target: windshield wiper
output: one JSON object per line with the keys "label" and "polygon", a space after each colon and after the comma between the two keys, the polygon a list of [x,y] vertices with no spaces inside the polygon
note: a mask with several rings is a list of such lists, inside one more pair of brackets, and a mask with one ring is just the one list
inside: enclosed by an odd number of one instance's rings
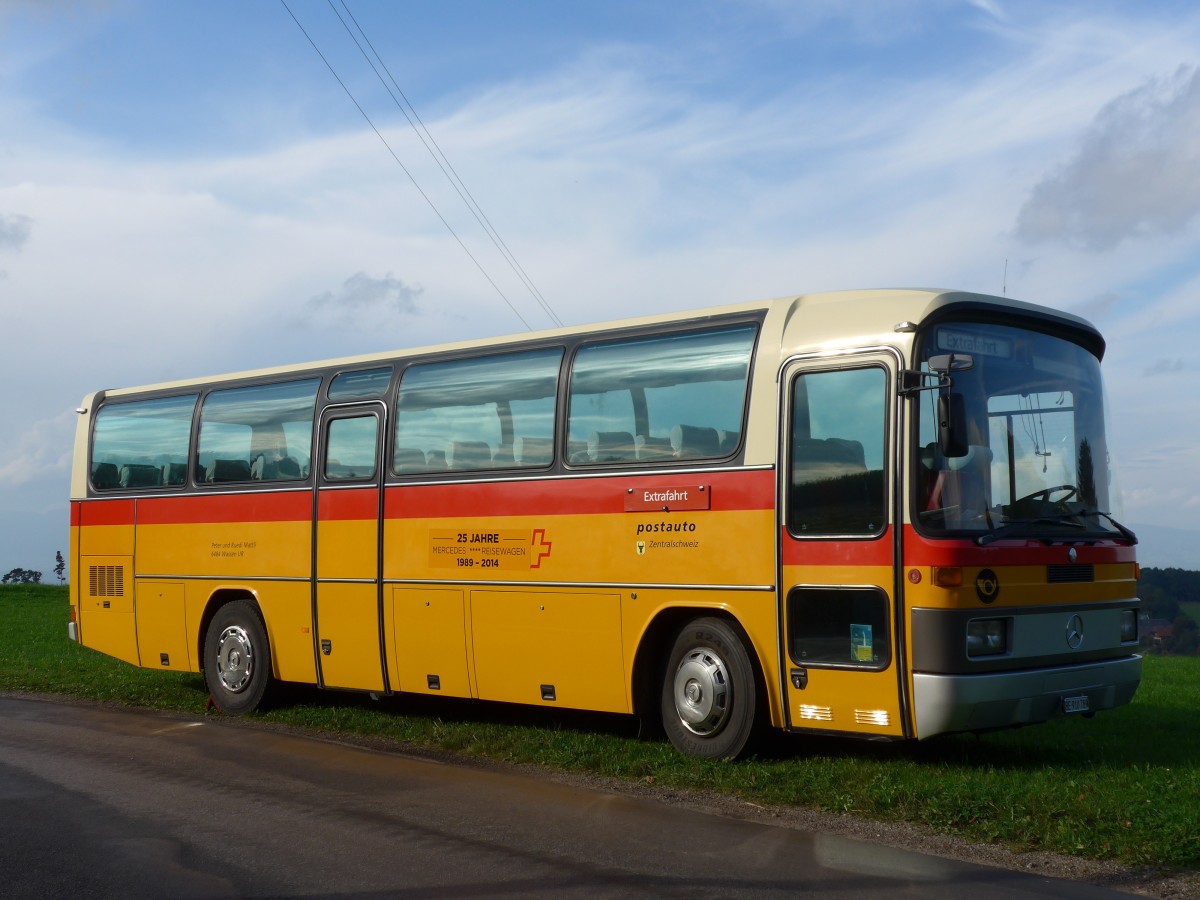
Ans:
{"label": "windshield wiper", "polygon": [[982,547],[996,540],[1013,535],[1029,526],[1041,524],[1063,525],[1079,529],[1087,527],[1081,522],[1073,520],[1086,516],[1097,516],[1106,519],[1132,546],[1139,541],[1133,531],[1116,520],[1108,513],[1096,510],[1081,510],[1076,512],[1066,512],[1050,516],[1042,516],[1031,519],[1012,521],[978,537],[975,542]]}
{"label": "windshield wiper", "polygon": [[1085,528],[1083,523],[1069,520],[1076,518],[1076,513],[1065,513],[1054,516],[1042,516],[1030,519],[1012,521],[976,538],[976,544],[983,546],[1002,538],[1014,535],[1027,527],[1035,525],[1064,525],[1074,528],[1081,529]]}
{"label": "windshield wiper", "polygon": [[1135,533],[1130,529],[1115,519],[1108,513],[1097,510],[1084,510],[1077,514],[1081,516],[1096,516],[1101,517],[1108,521],[1111,525],[1119,531],[1121,535],[1132,545],[1138,544],[1138,539]]}

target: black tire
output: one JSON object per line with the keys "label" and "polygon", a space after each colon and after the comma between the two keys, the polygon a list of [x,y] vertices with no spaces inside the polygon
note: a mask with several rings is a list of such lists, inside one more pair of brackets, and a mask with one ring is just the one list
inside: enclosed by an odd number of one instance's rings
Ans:
{"label": "black tire", "polygon": [[671,743],[683,753],[697,758],[733,759],[747,750],[756,731],[758,703],[757,681],[744,632],[735,624],[719,618],[705,617],[690,621],[678,632],[662,678],[661,701],[662,725]]}
{"label": "black tire", "polygon": [[255,606],[245,600],[237,600],[225,604],[217,610],[209,624],[204,644],[204,670],[205,682],[213,701],[222,712],[234,716],[252,711],[261,704],[271,682],[271,657],[265,627]]}

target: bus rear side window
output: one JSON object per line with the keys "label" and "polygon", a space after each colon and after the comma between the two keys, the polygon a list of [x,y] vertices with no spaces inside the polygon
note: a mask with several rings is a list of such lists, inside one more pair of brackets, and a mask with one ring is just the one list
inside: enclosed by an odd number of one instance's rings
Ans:
{"label": "bus rear side window", "polygon": [[92,487],[99,491],[118,490],[180,485],[186,482],[186,464],[191,426],[197,395],[118,403],[102,407],[97,414],[94,427],[90,473]]}
{"label": "bus rear side window", "polygon": [[572,374],[568,434],[568,459],[575,464],[618,464],[636,461],[700,460],[730,457],[739,449],[751,355],[757,328],[751,324],[713,331],[672,334],[582,346],[575,359]]}

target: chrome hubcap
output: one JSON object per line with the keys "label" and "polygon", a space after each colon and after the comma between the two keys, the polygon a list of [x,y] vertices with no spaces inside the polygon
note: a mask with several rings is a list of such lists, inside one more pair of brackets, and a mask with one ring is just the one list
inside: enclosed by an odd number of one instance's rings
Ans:
{"label": "chrome hubcap", "polygon": [[253,675],[254,665],[254,656],[253,649],[248,633],[240,626],[233,625],[224,629],[219,638],[216,657],[217,673],[222,686],[231,693],[237,693],[245,688]]}
{"label": "chrome hubcap", "polygon": [[688,653],[681,662],[674,679],[674,697],[676,710],[682,723],[689,731],[701,736],[708,736],[720,730],[727,720],[732,699],[731,688],[724,661],[710,648],[699,648]]}

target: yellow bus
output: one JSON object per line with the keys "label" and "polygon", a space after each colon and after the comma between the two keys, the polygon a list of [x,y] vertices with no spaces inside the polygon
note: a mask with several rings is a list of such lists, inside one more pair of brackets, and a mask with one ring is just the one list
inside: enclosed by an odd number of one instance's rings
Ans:
{"label": "yellow bus", "polygon": [[401,692],[626,713],[659,725],[680,751],[702,757],[736,757],[760,727],[899,740],[991,730],[1110,709],[1130,701],[1139,683],[1136,537],[1122,525],[1100,369],[1104,338],[1076,316],[1012,300],[948,290],[875,290],[818,294],[88,394],[79,410],[71,493],[71,638],[140,667],[202,673],[215,705],[234,716],[257,707],[274,680],[386,695]]}

